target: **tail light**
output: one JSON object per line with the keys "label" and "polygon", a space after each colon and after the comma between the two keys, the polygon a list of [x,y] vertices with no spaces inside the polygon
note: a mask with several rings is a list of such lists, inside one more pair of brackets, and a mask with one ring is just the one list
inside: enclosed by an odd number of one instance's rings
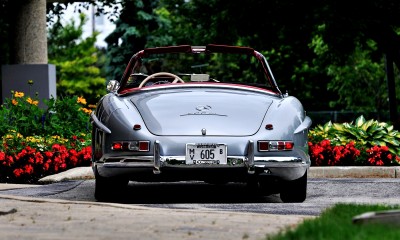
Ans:
{"label": "tail light", "polygon": [[260,140],[262,141],[258,141],[258,150],[259,152],[270,151],[288,151],[293,150],[294,145],[293,141],[266,141]]}
{"label": "tail light", "polygon": [[117,151],[127,151],[144,152],[148,152],[150,149],[150,142],[148,141],[125,141],[123,142],[113,142],[111,148],[112,150]]}

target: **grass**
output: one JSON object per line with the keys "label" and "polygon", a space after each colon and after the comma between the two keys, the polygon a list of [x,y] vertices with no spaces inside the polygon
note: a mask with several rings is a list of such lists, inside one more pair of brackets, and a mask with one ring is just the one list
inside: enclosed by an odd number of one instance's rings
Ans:
{"label": "grass", "polygon": [[367,212],[399,209],[399,206],[374,205],[346,204],[338,204],[322,212],[320,217],[314,219],[306,220],[295,229],[291,230],[289,229],[276,235],[267,237],[268,240],[279,240],[294,239],[299,240],[303,239],[334,240],[350,240],[373,240],[377,239],[381,240],[400,239],[400,228],[397,226],[389,224],[353,224],[352,221],[353,217]]}

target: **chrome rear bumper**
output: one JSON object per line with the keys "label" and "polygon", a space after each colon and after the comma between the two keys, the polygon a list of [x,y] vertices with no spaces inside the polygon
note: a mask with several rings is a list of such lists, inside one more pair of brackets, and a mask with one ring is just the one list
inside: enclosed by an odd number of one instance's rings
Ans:
{"label": "chrome rear bumper", "polygon": [[206,171],[212,169],[223,169],[227,171],[230,169],[246,169],[248,175],[252,175],[256,174],[262,176],[272,176],[281,178],[285,180],[291,180],[299,178],[304,175],[305,171],[309,168],[309,164],[306,160],[299,157],[278,156],[264,157],[254,156],[254,145],[253,141],[249,141],[247,148],[247,154],[244,156],[227,156],[227,164],[202,164],[196,165],[190,164],[186,164],[185,156],[160,156],[160,143],[155,140],[153,156],[123,156],[111,157],[113,156],[104,157],[102,162],[98,162],[94,163],[101,175],[105,175],[114,176],[122,174],[134,174],[142,171],[151,172],[155,175],[162,175],[163,169],[176,169],[199,170],[203,169]]}

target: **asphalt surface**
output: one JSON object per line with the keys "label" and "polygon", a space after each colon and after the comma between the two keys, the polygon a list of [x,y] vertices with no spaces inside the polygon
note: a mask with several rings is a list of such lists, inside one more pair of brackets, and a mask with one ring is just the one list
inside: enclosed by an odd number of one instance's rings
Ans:
{"label": "asphalt surface", "polygon": [[[11,189],[19,189],[23,188],[29,191],[35,191],[37,185],[6,184],[0,184],[0,190],[10,195],[0,194],[0,239],[222,239],[265,239],[266,235],[275,234],[280,231],[294,227],[306,219],[314,218],[316,216],[292,214],[288,215],[247,212],[222,211],[206,209],[175,209],[157,208],[140,205],[67,200],[36,196],[32,197],[13,195]],[[308,178],[318,179],[329,178],[399,178],[400,167],[311,167]],[[90,167],[83,167],[74,169],[41,179],[41,184],[53,183],[62,188],[70,180],[93,180],[93,174]],[[51,195],[51,192],[45,192],[44,195]],[[93,195],[90,191],[87,195]],[[50,187],[48,191],[53,191]]]}
{"label": "asphalt surface", "polygon": [[[400,167],[357,167],[311,167],[307,177],[311,178],[400,178]],[[48,176],[39,180],[40,183],[50,183],[63,181],[67,180],[88,179],[93,179],[94,177],[91,167],[79,167],[54,175]]]}

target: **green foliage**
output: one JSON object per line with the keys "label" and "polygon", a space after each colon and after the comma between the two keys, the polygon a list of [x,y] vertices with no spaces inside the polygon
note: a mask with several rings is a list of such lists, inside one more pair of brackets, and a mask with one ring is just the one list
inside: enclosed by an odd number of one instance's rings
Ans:
{"label": "green foliage", "polygon": [[387,86],[384,81],[385,77],[385,70],[383,56],[380,59],[374,60],[372,56],[376,50],[376,44],[371,40],[367,49],[361,49],[361,46],[357,46],[354,52],[343,65],[331,65],[327,67],[328,75],[332,77],[332,79],[328,85],[328,89],[336,92],[338,96],[337,100],[330,101],[331,106],[343,105],[345,109],[357,111],[369,111],[378,112],[385,107],[387,108]]}
{"label": "green foliage", "polygon": [[[92,111],[86,107],[87,103],[83,97],[69,96],[57,99],[52,98],[43,101],[46,107],[39,107],[39,101],[37,96],[33,97],[27,96],[22,92],[14,92],[13,90],[11,97],[5,99],[4,103],[0,108],[0,182],[34,183],[40,178],[50,174],[54,174],[77,166],[89,166],[91,163],[91,137],[89,127],[89,113]],[[30,80],[29,84],[34,84]]]}
{"label": "green foliage", "polygon": [[372,120],[366,120],[362,115],[353,122],[349,123],[335,123],[329,122],[323,125],[319,125],[317,126],[309,132],[310,142],[317,143],[325,139],[329,139],[333,145],[345,145],[351,141],[355,142],[359,145],[369,148],[376,146],[387,146],[392,154],[400,157],[400,133],[396,130],[394,130],[393,126],[387,123],[371,119]]}
{"label": "green foliage", "polygon": [[57,73],[57,87],[58,95],[63,96],[72,96],[74,95],[83,96],[91,103],[96,103],[99,97],[105,94],[105,79],[102,75],[99,65],[104,64],[98,61],[101,59],[102,52],[95,47],[95,44],[98,33],[95,33],[90,37],[82,39],[83,25],[87,22],[87,18],[82,14],[80,17],[80,21],[77,26],[73,19],[64,26],[58,21],[49,29],[48,44],[48,48],[49,62],[56,65]]}
{"label": "green foliage", "polygon": [[126,66],[132,55],[145,47],[150,38],[154,37],[154,33],[159,27],[159,21],[157,14],[155,14],[153,9],[157,7],[158,0],[145,0],[141,1],[125,1],[119,18],[116,22],[116,29],[104,40],[108,43],[107,54],[107,79],[119,79],[121,78]]}
{"label": "green foliage", "polygon": [[299,240],[328,239],[334,240],[351,239],[375,240],[376,239],[397,239],[400,233],[400,229],[393,222],[393,225],[389,223],[381,224],[377,223],[353,224],[352,221],[354,217],[367,212],[378,212],[392,210],[398,210],[399,206],[374,205],[358,204],[343,204],[341,203],[327,209],[317,218],[306,220],[294,229],[287,229],[274,236],[268,236],[267,239],[272,240],[295,239]]}
{"label": "green foliage", "polygon": [[36,97],[32,98],[26,95],[22,92],[13,92],[12,98],[6,98],[4,103],[0,109],[0,136],[16,133],[25,137],[30,136],[59,136],[69,138],[74,135],[79,135],[82,133],[89,133],[89,113],[92,111],[86,107],[86,100],[82,98],[74,96],[70,97],[65,97],[57,99],[52,98],[48,100],[44,100],[44,102],[47,107],[43,109],[38,106],[39,101]]}

